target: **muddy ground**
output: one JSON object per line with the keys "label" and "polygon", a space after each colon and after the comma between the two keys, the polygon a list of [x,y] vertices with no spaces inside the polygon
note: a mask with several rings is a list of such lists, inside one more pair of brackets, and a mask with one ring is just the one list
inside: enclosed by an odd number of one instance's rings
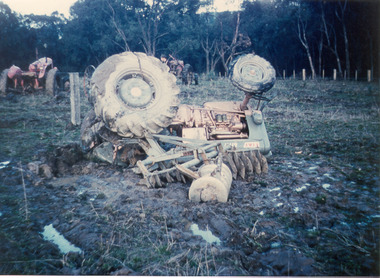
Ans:
{"label": "muddy ground", "polygon": [[[151,189],[137,184],[141,178],[130,169],[88,159],[79,148],[79,127],[70,125],[70,104],[68,96],[62,95],[53,99],[41,93],[33,95],[0,94],[0,274],[41,274],[90,275],[94,274],[147,275],[379,275],[379,120],[379,84],[324,81],[317,82],[279,81],[268,95],[273,98],[264,111],[267,128],[272,147],[273,155],[269,159],[269,173],[249,181],[233,180],[228,203],[193,203],[187,199],[189,184],[172,183],[158,189]],[[204,101],[242,99],[242,94],[233,89],[225,80],[204,81],[200,86],[182,87],[181,102],[199,104]],[[83,252],[63,254],[56,245],[43,239],[43,228],[50,224]],[[209,243],[190,229],[194,223],[202,230],[210,230],[221,243]],[[82,101],[82,118],[89,108],[84,95]]]}

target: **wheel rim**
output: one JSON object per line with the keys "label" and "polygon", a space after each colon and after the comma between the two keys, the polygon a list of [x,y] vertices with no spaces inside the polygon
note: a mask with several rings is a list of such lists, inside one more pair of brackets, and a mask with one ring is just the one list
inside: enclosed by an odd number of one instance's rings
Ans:
{"label": "wheel rim", "polygon": [[144,108],[148,106],[155,98],[155,91],[152,83],[146,80],[139,76],[128,76],[120,81],[117,87],[117,92],[123,102],[129,106],[136,108]]}

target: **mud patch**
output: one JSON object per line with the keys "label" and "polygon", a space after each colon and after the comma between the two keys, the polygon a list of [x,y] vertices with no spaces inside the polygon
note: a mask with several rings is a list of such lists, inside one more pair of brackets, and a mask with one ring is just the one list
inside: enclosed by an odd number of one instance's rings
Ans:
{"label": "mud patch", "polygon": [[[65,129],[69,120],[67,104],[51,102],[45,106],[43,96],[16,97],[18,101],[0,100],[0,107],[8,121],[23,118],[11,128],[8,124],[0,127],[1,161],[9,163],[0,169],[0,274],[61,275],[101,275],[118,274],[129,275],[256,275],[260,276],[289,275],[378,275],[380,219],[378,209],[379,186],[377,153],[378,111],[368,90],[348,91],[330,82],[318,84],[316,89],[307,83],[303,88],[294,83],[280,84],[278,90],[290,92],[279,96],[268,105],[267,114],[268,131],[273,149],[273,155],[269,160],[269,173],[265,176],[255,176],[251,182],[233,180],[227,203],[195,203],[188,200],[189,183],[171,183],[162,188],[152,189],[137,185],[141,177],[128,168],[85,159],[78,145],[79,129]],[[51,225],[71,243],[84,252],[63,255],[56,245],[45,240],[41,234],[45,226]],[[231,90],[220,81],[202,89],[202,100],[225,99],[222,94]],[[221,243],[209,243],[193,233],[189,227],[197,223],[199,230],[209,230]],[[194,98],[185,99],[190,103],[201,96],[195,93]],[[236,100],[236,93],[225,97]],[[220,90],[211,91],[215,86]]]}

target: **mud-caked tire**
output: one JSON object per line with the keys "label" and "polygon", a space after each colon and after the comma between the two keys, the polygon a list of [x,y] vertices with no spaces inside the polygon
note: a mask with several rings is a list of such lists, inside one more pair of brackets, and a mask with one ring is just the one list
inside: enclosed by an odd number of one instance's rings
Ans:
{"label": "mud-caked tire", "polygon": [[46,76],[45,87],[46,93],[53,96],[57,93],[58,87],[58,74],[57,76],[58,69],[54,68],[49,70]]}
{"label": "mud-caked tire", "polygon": [[229,74],[230,79],[233,85],[245,92],[249,94],[258,94],[263,93],[267,91],[273,87],[276,78],[276,74],[274,69],[270,63],[261,57],[257,55],[253,54],[247,54],[236,58],[230,65]]}
{"label": "mud-caked tire", "polygon": [[97,67],[91,79],[91,93],[94,99],[94,107],[96,115],[103,120],[107,128],[123,137],[143,137],[146,132],[154,134],[158,133],[169,125],[176,114],[179,102],[178,98],[179,90],[176,84],[176,79],[173,75],[169,73],[169,68],[158,59],[142,53],[126,52],[109,57]]}
{"label": "mud-caked tire", "polygon": [[0,92],[1,92],[5,93],[7,88],[8,80],[8,73],[9,69],[4,69],[6,70],[3,70],[0,76]]}
{"label": "mud-caked tire", "polygon": [[101,143],[100,139],[98,135],[99,132],[104,125],[104,123],[103,123],[97,119],[94,111],[92,108],[87,114],[83,120],[81,126],[80,135],[81,133],[81,145],[83,152],[87,152],[97,145]]}

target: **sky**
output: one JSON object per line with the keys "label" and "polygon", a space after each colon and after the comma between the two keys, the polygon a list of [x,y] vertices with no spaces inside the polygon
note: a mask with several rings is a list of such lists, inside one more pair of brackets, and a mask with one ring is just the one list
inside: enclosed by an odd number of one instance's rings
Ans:
{"label": "sky", "polygon": [[[70,14],[69,13],[70,6],[74,4],[78,0],[0,0],[1,1],[6,4],[14,11],[23,15],[27,14],[44,15],[51,15],[55,11],[64,14],[65,17],[68,18]],[[236,10],[236,3],[241,3],[243,0],[214,0],[214,5],[217,11]]]}
{"label": "sky", "polygon": [[69,18],[69,12],[70,6],[78,0],[0,0],[1,1],[9,6],[11,10],[23,15],[27,14],[44,15],[51,15],[54,11],[58,11],[60,13],[64,14],[65,17]]}

